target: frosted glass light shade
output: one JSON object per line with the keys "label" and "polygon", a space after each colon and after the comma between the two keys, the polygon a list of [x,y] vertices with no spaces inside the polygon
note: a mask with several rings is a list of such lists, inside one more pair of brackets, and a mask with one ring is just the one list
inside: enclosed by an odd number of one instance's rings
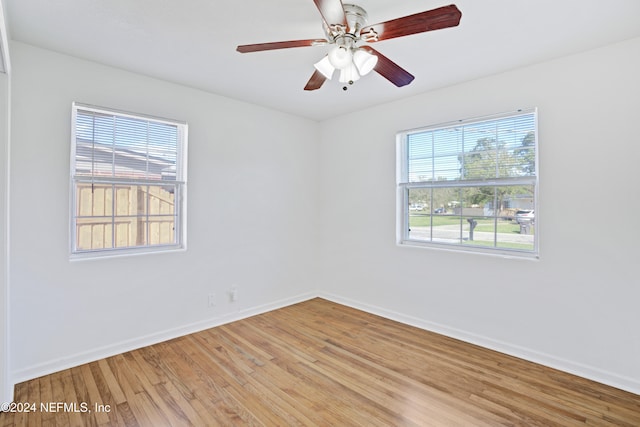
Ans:
{"label": "frosted glass light shade", "polygon": [[353,61],[359,71],[360,75],[364,76],[373,70],[376,65],[378,60],[377,56],[373,55],[366,51],[359,48],[353,55]]}
{"label": "frosted glass light shade", "polygon": [[342,70],[352,64],[352,52],[347,48],[343,46],[335,46],[328,54],[328,58],[331,64],[334,68]]}
{"label": "frosted glass light shade", "polygon": [[340,75],[339,82],[344,83],[351,83],[357,81],[360,77],[360,76],[356,67],[353,63],[341,70]]}
{"label": "frosted glass light shade", "polygon": [[333,74],[335,70],[330,61],[328,56],[325,56],[318,62],[314,64],[314,67],[328,79],[331,80]]}

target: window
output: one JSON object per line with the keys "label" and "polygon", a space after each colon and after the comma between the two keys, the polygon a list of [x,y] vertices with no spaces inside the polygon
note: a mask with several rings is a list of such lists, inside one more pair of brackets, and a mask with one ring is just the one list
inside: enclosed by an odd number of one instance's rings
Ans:
{"label": "window", "polygon": [[537,181],[537,114],[535,109],[487,118],[451,123],[398,133],[398,170],[397,177],[398,219],[398,240],[400,244],[417,245],[524,256],[538,256],[538,234],[536,228]]}
{"label": "window", "polygon": [[107,110],[74,103],[72,109],[73,123],[71,160],[72,196],[71,255],[108,255],[184,248],[185,242],[186,162],[187,124],[179,122]]}

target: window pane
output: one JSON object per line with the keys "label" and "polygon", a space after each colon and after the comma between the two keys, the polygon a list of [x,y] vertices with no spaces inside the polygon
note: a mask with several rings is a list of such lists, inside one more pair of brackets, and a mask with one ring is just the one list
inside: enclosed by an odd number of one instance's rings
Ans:
{"label": "window pane", "polygon": [[433,215],[433,227],[432,234],[434,242],[442,243],[457,244],[461,243],[462,239],[462,235],[461,218],[456,215],[451,215],[439,216]]}
{"label": "window pane", "polygon": [[533,223],[521,226],[517,221],[501,220],[500,219],[497,237],[497,242],[496,246],[502,248],[525,250],[534,250],[534,234],[535,224]]}
{"label": "window pane", "polygon": [[110,217],[94,218],[89,217],[87,218],[78,218],[76,221],[76,247],[80,250],[108,249],[113,247],[112,238],[112,220]]}
{"label": "window pane", "polygon": [[534,200],[534,193],[535,189],[534,185],[515,185],[511,186],[495,186],[496,195],[495,204],[487,205],[493,214],[503,219],[513,220],[518,210],[526,209],[527,210],[533,210],[535,205]]}
{"label": "window pane", "polygon": [[107,185],[81,183],[77,185],[76,196],[77,200],[76,207],[76,215],[83,217],[109,217],[112,215],[113,203],[113,186],[109,184]]}
{"label": "window pane", "polygon": [[167,244],[172,244],[175,240],[175,232],[174,228],[175,220],[175,216],[160,216],[149,217],[145,224],[148,228],[148,236],[149,240],[148,244],[152,245]]}
{"label": "window pane", "polygon": [[407,135],[408,182],[420,182],[465,179],[463,180],[527,176],[535,175],[535,115],[531,113],[492,120],[412,133]]}
{"label": "window pane", "polygon": [[145,188],[145,193],[149,209],[148,211],[149,215],[176,215],[175,204],[175,185],[157,186],[150,185]]}
{"label": "window pane", "polygon": [[431,180],[433,176],[431,139],[432,135],[429,133],[420,133],[407,136],[407,154],[409,161],[408,168],[409,182],[426,181]]}
{"label": "window pane", "polygon": [[495,234],[496,230],[495,225],[495,219],[491,217],[473,216],[468,216],[463,218],[463,232],[466,244],[471,245],[487,247],[493,247],[495,242]]}
{"label": "window pane", "polygon": [[454,209],[460,205],[461,195],[461,189],[453,187],[439,187],[433,188],[432,197],[432,204],[433,208],[432,211],[434,214],[445,215],[451,215],[454,213]]}
{"label": "window pane", "polygon": [[530,221],[524,229],[514,216],[522,210],[533,211],[533,186],[472,186],[468,187],[444,187],[408,189],[409,208],[409,238],[414,240],[456,244],[461,243],[466,245],[524,250],[533,250],[535,235],[535,213],[528,216]]}
{"label": "window pane", "polygon": [[[152,185],[138,186],[79,184],[77,192],[78,197],[77,240],[77,247],[84,250],[113,247],[111,234],[112,224],[115,224],[115,247],[140,246],[151,244],[168,244],[175,243],[175,226],[176,216],[174,199],[175,185],[154,186]],[[115,214],[113,219],[111,213],[115,205]],[[113,201],[114,190],[117,197]]]}
{"label": "window pane", "polygon": [[140,219],[139,217],[130,217],[123,216],[114,218],[115,234],[115,247],[122,248],[140,246],[145,244],[145,235],[143,227],[138,227]]}
{"label": "window pane", "polygon": [[178,126],[141,119],[82,110],[77,110],[75,131],[76,137],[75,176],[93,176],[104,177],[108,176],[133,179],[176,180],[178,144]]}

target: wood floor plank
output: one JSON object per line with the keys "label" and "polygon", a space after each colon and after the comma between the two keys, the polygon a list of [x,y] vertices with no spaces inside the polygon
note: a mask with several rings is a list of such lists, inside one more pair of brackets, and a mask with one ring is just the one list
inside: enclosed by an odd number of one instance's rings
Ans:
{"label": "wood floor plank", "polygon": [[[260,423],[245,406],[243,401],[236,399],[235,389],[241,389],[247,380],[240,374],[240,370],[233,366],[233,360],[227,359],[217,350],[217,346],[207,332],[200,337],[193,335],[189,337],[190,345],[190,356],[200,368],[200,372],[205,376],[207,383],[217,394],[216,405],[219,405],[223,414],[231,419],[233,423],[240,425],[260,425]],[[254,396],[248,396],[250,401]]]}
{"label": "wood floor plank", "polygon": [[151,378],[147,375],[153,372],[153,366],[146,365],[142,352],[134,351],[135,354],[132,368],[141,384],[144,391],[137,393],[137,397],[153,402],[153,412],[159,413],[162,418],[168,420],[169,425],[185,425],[188,420],[186,416],[179,406],[168,396],[161,387],[163,383],[162,379],[154,374],[151,374]]}
{"label": "wood floor plank", "polygon": [[[0,413],[0,426],[193,426],[501,426],[623,426],[640,427],[640,396],[552,369],[317,298],[267,313],[69,369],[16,385],[16,402],[52,403],[54,410],[27,413]],[[55,410],[60,402],[66,409],[77,408],[84,401],[91,411]],[[95,404],[102,405],[102,411],[95,411]]]}
{"label": "wood floor plank", "polygon": [[125,412],[123,419],[130,425],[135,426],[152,425],[143,407],[132,403],[136,401],[136,392],[130,384],[130,379],[134,376],[130,373],[128,365],[126,365],[125,359],[121,354],[104,360],[110,368],[118,388],[123,393],[124,402],[115,404]]}
{"label": "wood floor plank", "polygon": [[101,372],[105,382],[106,388],[111,396],[112,400],[115,404],[126,403],[126,397],[123,391],[115,376],[111,367],[106,359],[102,359],[96,362]]}
{"label": "wood floor plank", "polygon": [[199,353],[190,345],[189,340],[183,339],[180,345],[171,346],[171,353],[176,356],[173,360],[182,366],[184,381],[188,382],[194,391],[194,398],[201,402],[206,411],[206,416],[211,425],[238,425],[238,417],[224,405],[225,396],[226,392],[222,384],[208,367],[206,363],[201,368],[200,362],[196,356]]}
{"label": "wood floor plank", "polygon": [[[28,382],[28,386],[27,393],[28,393],[27,402],[38,402],[42,400],[41,393],[40,381],[34,381],[29,383]],[[42,427],[42,419],[36,419],[34,423],[32,423],[33,427]]]}
{"label": "wood floor plank", "polygon": [[[96,425],[90,417],[84,421],[81,414],[76,407],[87,401],[78,399],[78,393],[74,385],[71,370],[66,371],[63,371],[59,374],[62,385],[62,389],[64,394],[64,399],[54,403],[63,402],[61,403],[69,405],[69,409],[61,409],[56,406],[56,414],[66,414],[68,418],[68,425],[73,427],[87,425]],[[89,383],[88,379],[85,383]]]}
{"label": "wood floor plank", "polygon": [[[37,379],[37,383],[40,388],[40,402],[49,402],[54,401],[52,388],[51,383],[51,376],[44,376]],[[50,414],[42,414],[41,421],[43,426],[50,425],[55,425],[55,418]],[[39,401],[33,401],[35,403]],[[33,382],[36,383],[35,379]]]}

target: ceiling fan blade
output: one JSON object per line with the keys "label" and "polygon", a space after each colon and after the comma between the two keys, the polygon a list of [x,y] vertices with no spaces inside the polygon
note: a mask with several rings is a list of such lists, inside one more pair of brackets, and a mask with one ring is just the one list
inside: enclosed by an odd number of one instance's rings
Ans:
{"label": "ceiling fan blade", "polygon": [[[372,42],[390,39],[414,34],[457,26],[459,23],[462,15],[460,11],[454,4],[423,12],[364,27],[360,33],[366,41]],[[378,38],[366,37],[367,33],[376,34]]]}
{"label": "ceiling fan blade", "polygon": [[323,45],[330,43],[324,39],[308,39],[306,40],[299,40],[276,42],[242,45],[237,46],[237,51],[241,53],[245,53],[261,51],[281,49],[301,47]]}
{"label": "ceiling fan blade", "polygon": [[362,46],[361,48],[378,57],[378,60],[374,70],[398,87],[401,87],[407,85],[413,81],[415,77],[379,52],[368,46]]}
{"label": "ceiling fan blade", "polygon": [[326,80],[326,77],[321,73],[317,70],[315,70],[313,74],[309,80],[304,88],[304,90],[309,91],[316,90],[320,88]]}
{"label": "ceiling fan blade", "polygon": [[347,26],[347,21],[342,2],[341,0],[313,0],[319,10],[322,17],[326,24],[330,27],[337,24]]}

